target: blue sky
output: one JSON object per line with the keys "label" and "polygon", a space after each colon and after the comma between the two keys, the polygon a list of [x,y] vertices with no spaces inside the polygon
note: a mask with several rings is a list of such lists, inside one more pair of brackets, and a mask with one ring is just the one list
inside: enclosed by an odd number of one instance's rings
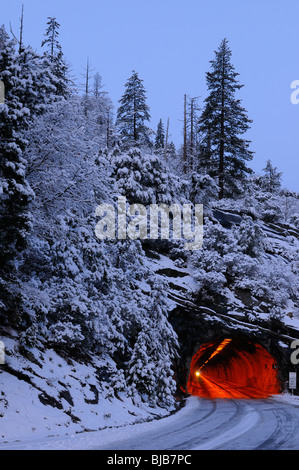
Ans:
{"label": "blue sky", "polygon": [[238,93],[253,123],[247,136],[252,142],[251,149],[256,153],[250,167],[260,173],[269,158],[283,173],[283,184],[290,189],[298,191],[299,155],[298,143],[299,125],[299,106],[291,103],[291,81],[299,79],[299,0],[215,0],[211,2],[199,0],[51,0],[10,0],[6,2],[2,0],[0,10],[0,23],[9,28],[9,22],[17,35],[22,2],[24,5],[24,41],[39,51],[48,16],[55,16],[61,25],[61,42],[66,58],[79,82],[83,81],[82,74],[88,55],[94,71],[102,75],[104,85],[116,108],[124,89],[124,85],[134,68],[144,81],[152,117],[151,126],[155,131],[160,117],[165,122],[170,118],[171,139],[179,146],[182,141],[183,97],[185,93],[190,96],[200,96],[199,105],[207,95],[205,78],[215,51],[224,37],[228,38],[232,53],[232,60],[244,88]]}

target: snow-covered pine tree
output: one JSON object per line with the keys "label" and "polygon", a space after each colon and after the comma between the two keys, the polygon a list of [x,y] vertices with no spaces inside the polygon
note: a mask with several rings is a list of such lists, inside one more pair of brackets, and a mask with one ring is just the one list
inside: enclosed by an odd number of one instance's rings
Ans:
{"label": "snow-covered pine tree", "polygon": [[106,258],[93,231],[96,224],[94,212],[97,205],[109,197],[109,185],[107,181],[107,169],[98,164],[96,160],[103,139],[99,131],[95,113],[89,113],[87,122],[82,104],[82,98],[74,95],[65,100],[56,102],[34,121],[30,129],[26,134],[29,143],[24,154],[28,162],[28,179],[36,197],[31,206],[33,225],[28,247],[24,254],[25,260],[22,270],[22,291],[26,299],[26,311],[32,331],[46,331],[44,336],[57,345],[67,348],[78,345],[103,347],[99,338],[105,338],[112,329],[101,298],[109,280],[110,265],[106,267]]}
{"label": "snow-covered pine tree", "polygon": [[238,74],[231,62],[231,52],[229,48],[227,39],[224,39],[215,53],[215,59],[211,61],[211,71],[206,74],[207,86],[209,94],[205,101],[205,105],[200,118],[199,131],[203,137],[205,157],[205,163],[208,164],[207,158],[210,158],[209,175],[218,177],[219,193],[220,199],[229,194],[236,194],[240,193],[242,182],[251,171],[246,163],[252,159],[253,154],[249,149],[250,142],[241,137],[249,128],[250,121],[245,110],[241,105],[241,101],[235,97],[235,93],[242,88],[237,79]]}
{"label": "snow-covered pine tree", "polygon": [[165,143],[165,133],[163,123],[161,118],[157,126],[157,129],[155,141],[155,147],[154,145],[155,150],[159,150],[164,149]]}
{"label": "snow-covered pine tree", "polygon": [[152,326],[152,339],[156,341],[154,348],[156,355],[156,390],[158,402],[163,405],[170,406],[174,405],[174,397],[176,390],[176,383],[174,379],[173,362],[176,357],[179,348],[178,337],[168,319],[169,313],[169,308],[167,294],[167,285],[159,280],[155,279],[152,284],[151,301],[149,305],[149,316]]}
{"label": "snow-covered pine tree", "polygon": [[48,17],[47,28],[45,34],[45,38],[42,42],[42,47],[46,46],[47,50],[45,51],[44,56],[46,66],[50,66],[53,76],[53,82],[56,88],[56,95],[66,98],[69,96],[70,91],[70,87],[71,81],[68,76],[68,67],[65,60],[62,50],[61,46],[58,39],[60,26],[55,17]]}
{"label": "snow-covered pine tree", "polygon": [[95,237],[92,231],[92,225],[88,226],[87,220],[81,219],[79,224],[73,217],[61,219],[61,238],[50,247],[47,256],[50,262],[49,267],[50,275],[45,283],[46,291],[51,298],[51,307],[47,313],[45,320],[49,341],[61,347],[70,348],[81,346],[92,351],[102,351],[113,352],[112,342],[116,340],[116,332],[110,319],[104,300],[106,294],[113,289],[113,268],[109,259],[104,252],[105,248]]}
{"label": "snow-covered pine tree", "polygon": [[20,98],[24,104],[30,111],[30,124],[36,116],[39,116],[43,113],[48,110],[48,108],[55,100],[56,88],[53,82],[53,78],[51,68],[46,65],[43,59],[43,57],[38,54],[29,46],[24,46],[24,44],[17,58],[17,61],[20,65],[23,87],[19,91]]}
{"label": "snow-covered pine tree", "polygon": [[149,106],[146,103],[146,91],[143,84],[143,80],[139,78],[138,73],[133,70],[132,75],[128,80],[125,86],[125,91],[122,97],[119,101],[120,105],[117,111],[116,125],[118,129],[122,144],[126,147],[134,145],[148,146],[150,144],[149,131],[148,127],[144,123],[150,120]]}
{"label": "snow-covered pine tree", "polygon": [[165,159],[168,170],[177,176],[177,177],[181,178],[182,172],[182,162],[180,156],[177,151],[174,143],[172,142],[173,141],[169,142],[167,146],[167,150],[165,153]]}
{"label": "snow-covered pine tree", "polygon": [[146,205],[163,203],[170,204],[173,200],[173,182],[170,177],[162,160],[158,155],[149,153],[136,147],[132,147],[128,152],[124,152],[114,158],[112,162],[112,176],[115,180],[120,194],[126,197],[130,204],[138,203]]}
{"label": "snow-covered pine tree", "polygon": [[156,380],[155,371],[155,365],[151,359],[152,346],[151,331],[148,325],[144,323],[138,334],[131,358],[127,366],[127,381],[132,390],[136,389],[137,393],[143,395],[145,401],[147,400],[154,404],[156,399],[156,395],[155,384]]}
{"label": "snow-covered pine tree", "polygon": [[211,205],[217,198],[219,191],[219,189],[215,181],[212,177],[207,174],[199,174],[194,171],[191,175],[190,188],[190,199],[193,204],[201,204],[204,206],[205,216],[212,216],[212,209]]}
{"label": "snow-covered pine tree", "polygon": [[[22,47],[18,55],[16,49],[16,42],[9,39],[4,27],[0,27],[0,79],[5,83],[5,104],[0,106],[0,152],[1,156],[0,165],[1,181],[0,238],[1,284],[3,288],[1,296],[4,307],[3,312],[16,310],[14,303],[19,294],[14,295],[8,286],[14,284],[15,260],[19,253],[25,248],[31,223],[29,204],[35,196],[26,179],[26,171],[27,163],[24,157],[24,151],[27,143],[24,134],[33,118],[44,110],[46,105],[51,99],[51,87],[49,78],[38,55],[29,48]],[[6,278],[6,284],[2,279]]]}
{"label": "snow-covered pine tree", "polygon": [[243,219],[239,227],[235,230],[236,238],[241,249],[243,253],[252,257],[253,258],[261,256],[264,252],[265,246],[266,246],[265,239],[265,234],[262,229],[259,223],[253,221],[251,217],[243,216]]}
{"label": "snow-covered pine tree", "polygon": [[137,390],[145,399],[150,401],[153,405],[170,406],[174,405],[174,396],[176,389],[176,383],[173,377],[173,361],[177,354],[178,343],[177,336],[168,320],[168,305],[167,296],[165,292],[166,286],[161,282],[150,278],[148,281],[151,288],[151,297],[144,296],[140,298],[138,307],[139,317],[139,322],[137,335],[130,360],[127,365],[127,380],[130,387]]}
{"label": "snow-covered pine tree", "polygon": [[266,165],[266,166],[263,170],[264,174],[260,180],[261,185],[263,190],[270,193],[277,193],[281,186],[282,173],[277,171],[277,167],[274,167],[271,161],[272,160],[267,160]]}
{"label": "snow-covered pine tree", "polygon": [[[54,104],[34,124],[29,136],[30,145],[26,152],[29,163],[29,180],[35,191],[36,198],[32,206],[34,225],[23,269],[23,291],[26,297],[26,310],[31,322],[29,341],[43,331],[46,338],[58,347],[67,348],[85,348],[117,358],[117,367],[122,368],[124,357],[131,353],[130,344],[131,332],[135,330],[137,312],[136,301],[132,299],[137,291],[135,281],[142,280],[144,255],[140,243],[131,240],[104,242],[100,243],[92,232],[96,224],[94,213],[96,206],[103,202],[112,202],[112,195],[115,190],[114,181],[109,181],[110,160],[107,149],[101,148],[102,136],[95,133],[96,113],[88,111],[86,119],[81,97],[71,96],[68,100]],[[113,160],[120,155],[120,149],[116,146],[111,152]],[[34,276],[29,268],[34,268]]]}
{"label": "snow-covered pine tree", "polygon": [[254,207],[255,205],[255,214],[266,222],[274,223],[287,221],[290,209],[293,205],[292,198],[287,195],[281,187],[282,173],[278,172],[277,168],[273,166],[271,160],[267,160],[266,166],[263,170],[263,175],[252,175],[248,182],[248,188],[247,193],[251,195],[251,202]]}
{"label": "snow-covered pine tree", "polygon": [[92,95],[87,96],[83,97],[86,102],[86,112],[92,113],[94,114],[94,118],[98,126],[98,131],[103,137],[105,145],[107,149],[112,147],[115,140],[115,133],[113,119],[113,104],[106,91],[100,91],[103,87],[102,83],[102,79],[101,75],[97,72],[94,76],[93,89]]}

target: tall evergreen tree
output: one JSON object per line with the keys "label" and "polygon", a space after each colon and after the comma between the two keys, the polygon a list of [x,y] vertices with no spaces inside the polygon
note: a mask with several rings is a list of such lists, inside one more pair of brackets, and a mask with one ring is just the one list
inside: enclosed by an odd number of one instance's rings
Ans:
{"label": "tall evergreen tree", "polygon": [[243,87],[237,80],[238,74],[231,63],[231,52],[229,48],[227,39],[224,39],[215,53],[215,59],[211,61],[211,71],[206,74],[207,86],[210,93],[206,99],[204,108],[200,120],[199,132],[202,136],[204,159],[210,158],[208,171],[210,175],[218,177],[219,197],[223,199],[224,195],[240,193],[240,184],[251,170],[247,166],[247,162],[252,159],[253,154],[249,149],[250,142],[241,137],[249,128],[250,121],[245,110],[241,105],[241,101],[235,97],[235,93]]}
{"label": "tall evergreen tree", "polygon": [[130,359],[127,365],[127,379],[130,387],[135,387],[142,395],[147,395],[149,400],[162,406],[170,406],[174,404],[174,396],[176,389],[176,384],[173,377],[172,362],[177,355],[179,345],[177,336],[168,319],[168,311],[167,296],[165,292],[166,285],[160,281],[152,280],[148,280],[151,287],[151,298],[146,300],[142,299],[139,306],[139,330]]}
{"label": "tall evergreen tree", "polygon": [[[26,90],[29,81],[22,77],[22,70],[16,52],[16,42],[9,39],[3,26],[0,30],[0,80],[5,84],[5,104],[0,105],[0,296],[1,310],[7,320],[9,315],[18,310],[17,294],[12,294],[12,290],[17,291],[14,261],[18,253],[26,246],[26,239],[30,226],[30,217],[28,205],[34,194],[25,178],[26,162],[22,155],[27,141],[23,138],[23,132],[27,124],[30,112],[22,101],[22,96]],[[10,324],[18,320],[15,318],[10,320]]]}
{"label": "tall evergreen tree", "polygon": [[271,161],[272,160],[267,160],[266,165],[266,166],[263,170],[264,174],[262,178],[261,179],[262,186],[264,190],[273,193],[277,192],[281,187],[281,183],[282,173],[277,171],[277,167],[274,167]]}
{"label": "tall evergreen tree", "polygon": [[[51,85],[49,73],[45,68],[41,57],[36,54],[30,47],[23,47],[17,52],[16,48],[17,42],[10,39],[3,26],[0,30],[0,80],[5,84],[5,104],[0,105],[0,300],[2,304],[2,311],[6,315],[19,311],[17,298],[20,298],[16,280],[16,259],[26,246],[28,235],[31,225],[31,218],[29,206],[34,194],[26,178],[27,162],[23,155],[27,144],[25,133],[34,117],[42,113],[51,99],[53,89]],[[17,322],[19,318],[14,318],[10,323]]]}
{"label": "tall evergreen tree", "polygon": [[156,133],[155,146],[155,150],[157,150],[164,149],[165,143],[165,133],[163,123],[161,118],[158,124]]}
{"label": "tall evergreen tree", "polygon": [[134,70],[131,75],[125,86],[125,93],[119,101],[120,105],[117,112],[116,124],[118,127],[119,133],[122,141],[125,146],[136,145],[137,143],[141,145],[150,145],[149,131],[145,124],[145,122],[150,120],[149,108],[146,103],[146,92],[142,81]]}
{"label": "tall evergreen tree", "polygon": [[49,63],[53,74],[54,82],[56,89],[56,95],[66,97],[69,95],[69,89],[70,81],[68,77],[68,67],[65,61],[61,46],[59,42],[59,33],[60,25],[54,17],[48,17],[47,28],[45,34],[45,38],[42,42],[42,47],[46,46],[48,48],[44,54],[46,62]]}

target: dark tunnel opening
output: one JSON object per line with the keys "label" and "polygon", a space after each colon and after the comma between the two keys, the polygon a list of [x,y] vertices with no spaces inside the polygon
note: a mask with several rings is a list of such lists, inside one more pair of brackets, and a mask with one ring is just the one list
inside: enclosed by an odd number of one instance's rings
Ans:
{"label": "dark tunnel opening", "polygon": [[187,385],[187,392],[192,395],[196,395],[206,398],[265,398],[280,393],[280,382],[278,376],[278,371],[276,362],[269,352],[265,348],[259,344],[246,339],[234,338],[221,338],[216,340],[202,345],[192,358]]}

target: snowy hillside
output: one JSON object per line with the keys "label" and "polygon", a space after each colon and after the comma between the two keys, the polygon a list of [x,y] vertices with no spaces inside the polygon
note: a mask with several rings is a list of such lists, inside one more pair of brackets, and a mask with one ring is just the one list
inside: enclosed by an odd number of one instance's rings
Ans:
{"label": "snowy hillside", "polygon": [[50,349],[41,350],[36,348],[31,349],[30,353],[20,350],[17,334],[7,335],[2,331],[1,336],[5,341],[6,365],[1,367],[1,386],[0,409],[1,424],[0,445],[26,439],[40,439],[44,437],[67,436],[105,429],[116,428],[131,424],[150,421],[168,415],[172,411],[149,405],[135,398],[133,402],[126,394],[121,392],[115,395],[106,381],[108,375],[117,368],[112,360],[104,360],[100,358],[70,359],[67,355],[63,357]]}

